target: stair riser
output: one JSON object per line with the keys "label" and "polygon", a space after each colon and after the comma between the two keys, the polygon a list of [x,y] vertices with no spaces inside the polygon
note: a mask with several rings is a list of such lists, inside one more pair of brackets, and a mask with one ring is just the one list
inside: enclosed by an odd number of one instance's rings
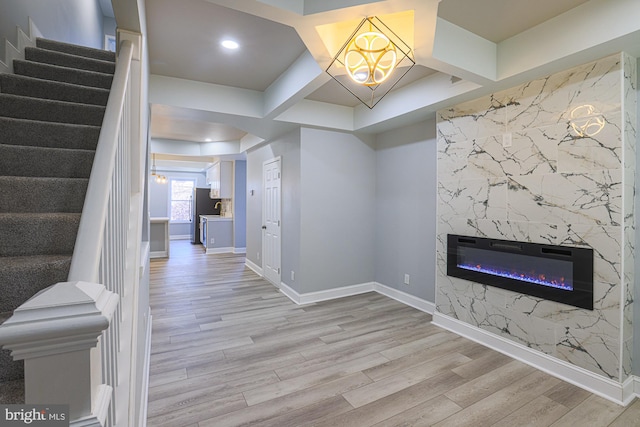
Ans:
{"label": "stair riser", "polygon": [[67,54],[43,49],[27,47],[25,50],[25,59],[29,61],[44,63],[58,66],[110,74],[115,73],[115,63],[104,61]]}
{"label": "stair riser", "polygon": [[3,238],[0,242],[0,256],[17,256],[67,254],[72,254],[80,218],[80,214],[59,214],[49,215],[1,214],[0,219],[0,230],[3,230]]}
{"label": "stair riser", "polygon": [[98,49],[64,43],[46,39],[38,38],[36,41],[36,46],[41,48],[85,57],[114,62],[115,60],[115,53],[109,51]]}
{"label": "stair riser", "polygon": [[7,145],[0,145],[0,171],[7,176],[32,177],[56,177],[79,178],[89,178],[91,171],[95,152],[86,150],[75,150]]}
{"label": "stair riser", "polygon": [[85,71],[81,70],[75,70],[62,67],[19,60],[14,60],[14,73],[20,75],[49,80],[99,88],[110,89],[113,77],[112,75]]}
{"label": "stair riser", "polygon": [[105,106],[108,99],[109,91],[105,89],[97,89],[84,86],[66,84],[58,82],[53,82],[44,80],[6,74],[0,74],[0,92],[7,94],[19,95],[29,97],[63,101],[94,105]]}
{"label": "stair riser", "polygon": [[100,126],[104,115],[104,107],[79,104],[68,103],[60,101],[40,100],[31,98],[4,94],[0,94],[0,116],[54,122]]}
{"label": "stair riser", "polygon": [[60,179],[9,177],[0,177],[0,213],[24,213],[28,212],[41,213],[50,212],[81,213],[88,183],[88,179]]}
{"label": "stair riser", "polygon": [[10,145],[39,146],[55,148],[62,148],[95,150],[99,136],[100,128],[98,127],[35,121],[7,118],[0,117],[0,140],[4,144]]}

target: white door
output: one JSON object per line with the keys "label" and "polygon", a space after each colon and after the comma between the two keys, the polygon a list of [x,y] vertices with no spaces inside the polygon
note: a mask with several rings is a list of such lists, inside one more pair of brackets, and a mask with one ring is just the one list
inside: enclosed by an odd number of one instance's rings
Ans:
{"label": "white door", "polygon": [[263,164],[263,237],[262,241],[263,265],[263,271],[264,277],[279,288],[281,281],[280,265],[281,249],[281,159],[278,157]]}

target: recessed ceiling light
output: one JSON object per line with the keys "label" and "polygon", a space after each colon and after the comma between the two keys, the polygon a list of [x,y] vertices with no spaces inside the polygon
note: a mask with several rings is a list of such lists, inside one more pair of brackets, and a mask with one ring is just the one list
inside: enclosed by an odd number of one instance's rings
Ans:
{"label": "recessed ceiling light", "polygon": [[227,49],[233,50],[238,48],[239,46],[240,45],[236,42],[232,40],[226,39],[228,40],[223,40],[221,43],[221,45]]}
{"label": "recessed ceiling light", "polygon": [[206,137],[205,142],[210,142],[213,140],[211,138],[207,138]]}

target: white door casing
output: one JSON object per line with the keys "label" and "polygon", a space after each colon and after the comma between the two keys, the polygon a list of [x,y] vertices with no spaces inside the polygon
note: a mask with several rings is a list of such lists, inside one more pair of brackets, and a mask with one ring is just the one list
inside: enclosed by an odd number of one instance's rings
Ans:
{"label": "white door casing", "polygon": [[281,258],[281,158],[277,157],[263,163],[263,196],[262,255],[262,265],[264,277],[276,286],[280,288],[281,278],[280,266]]}

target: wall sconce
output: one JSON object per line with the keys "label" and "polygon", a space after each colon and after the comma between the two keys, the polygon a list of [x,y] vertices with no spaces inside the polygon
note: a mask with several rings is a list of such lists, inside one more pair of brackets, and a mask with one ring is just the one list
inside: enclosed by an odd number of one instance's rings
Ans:
{"label": "wall sconce", "polygon": [[570,120],[569,122],[576,136],[581,137],[592,137],[600,133],[605,126],[606,122],[602,114],[598,113],[594,106],[589,104],[585,104],[577,107],[572,110],[570,114]]}
{"label": "wall sconce", "polygon": [[377,17],[364,18],[333,59],[326,71],[329,75],[370,109],[374,107],[399,81],[415,64],[409,46],[403,41]]}
{"label": "wall sconce", "polygon": [[155,177],[155,182],[161,184],[166,184],[168,180],[167,180],[166,176],[157,174],[155,160],[155,153],[152,154],[153,160],[153,162],[151,170],[151,176]]}

